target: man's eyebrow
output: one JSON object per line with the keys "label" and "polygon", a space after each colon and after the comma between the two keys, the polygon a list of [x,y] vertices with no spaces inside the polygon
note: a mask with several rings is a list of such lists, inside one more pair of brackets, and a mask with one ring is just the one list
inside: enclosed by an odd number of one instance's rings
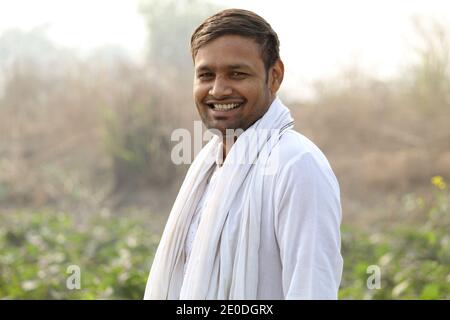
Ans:
{"label": "man's eyebrow", "polygon": [[[232,70],[239,69],[247,69],[251,70],[252,68],[247,64],[243,63],[240,63],[236,64],[227,65],[225,68],[226,69]],[[195,69],[197,71],[195,72],[206,71],[210,71],[214,69],[209,66],[205,65],[200,65],[199,67]]]}
{"label": "man's eyebrow", "polygon": [[210,71],[211,69],[211,68],[205,65],[201,66],[197,67],[199,68],[195,68],[195,69],[197,72],[202,71]]}

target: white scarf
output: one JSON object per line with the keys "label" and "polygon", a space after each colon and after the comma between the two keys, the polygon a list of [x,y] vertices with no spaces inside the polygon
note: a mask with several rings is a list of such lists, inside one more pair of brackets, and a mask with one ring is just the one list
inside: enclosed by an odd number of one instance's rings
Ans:
{"label": "white scarf", "polygon": [[[261,220],[261,204],[263,200],[262,188],[269,154],[283,132],[294,125],[288,109],[284,106],[277,96],[266,113],[249,128],[240,135],[230,150],[225,160],[215,188],[211,193],[203,212],[193,244],[185,275],[183,273],[185,240],[192,218],[205,186],[211,167],[215,163],[217,149],[221,141],[218,136],[214,136],[200,152],[189,169],[170,214],[153,262],[143,299],[257,299],[259,249]],[[233,257],[221,257],[220,252],[222,231],[228,214],[240,214],[236,212],[229,212],[238,190],[243,193],[244,206],[241,213],[241,223],[239,228],[236,250]]]}

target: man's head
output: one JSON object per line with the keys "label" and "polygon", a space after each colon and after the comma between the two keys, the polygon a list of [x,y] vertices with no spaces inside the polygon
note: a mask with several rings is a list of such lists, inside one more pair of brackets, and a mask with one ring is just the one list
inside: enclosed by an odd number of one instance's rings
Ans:
{"label": "man's head", "polygon": [[194,32],[191,39],[191,51],[194,62],[195,72],[193,92],[196,105],[203,122],[209,128],[219,129],[224,135],[226,129],[241,129],[245,130],[264,115],[274,98],[283,79],[284,68],[279,56],[279,41],[276,34],[264,19],[252,12],[238,9],[228,9],[220,12],[205,20]]}

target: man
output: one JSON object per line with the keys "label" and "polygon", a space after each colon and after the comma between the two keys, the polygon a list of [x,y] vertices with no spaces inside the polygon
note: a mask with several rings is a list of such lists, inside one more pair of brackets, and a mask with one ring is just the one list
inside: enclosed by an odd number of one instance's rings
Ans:
{"label": "man", "polygon": [[218,13],[207,19],[196,29],[191,39],[191,48],[195,70],[193,94],[200,117],[207,128],[215,131],[215,136],[199,153],[190,168],[174,204],[153,262],[144,297],[146,299],[336,299],[341,278],[343,261],[340,252],[340,234],[341,210],[338,183],[326,158],[312,142],[292,129],[293,121],[288,110],[276,95],[283,79],[284,67],[279,55],[279,42],[276,34],[264,19],[249,10],[228,9]]}

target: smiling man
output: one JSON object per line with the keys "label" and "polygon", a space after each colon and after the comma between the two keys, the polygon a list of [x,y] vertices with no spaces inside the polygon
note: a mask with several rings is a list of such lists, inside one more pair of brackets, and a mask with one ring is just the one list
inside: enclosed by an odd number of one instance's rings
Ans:
{"label": "smiling man", "polygon": [[279,42],[276,34],[264,19],[249,10],[230,9],[219,12],[206,20],[194,31],[190,41],[195,70],[193,92],[195,103],[202,121],[215,135],[196,157],[188,172],[172,209],[155,256],[144,295],[144,299],[336,299],[341,278],[343,262],[340,252],[340,233],[341,213],[339,185],[326,158],[316,145],[293,129],[293,121],[288,110],[276,95],[283,79],[284,67],[279,55]]}

